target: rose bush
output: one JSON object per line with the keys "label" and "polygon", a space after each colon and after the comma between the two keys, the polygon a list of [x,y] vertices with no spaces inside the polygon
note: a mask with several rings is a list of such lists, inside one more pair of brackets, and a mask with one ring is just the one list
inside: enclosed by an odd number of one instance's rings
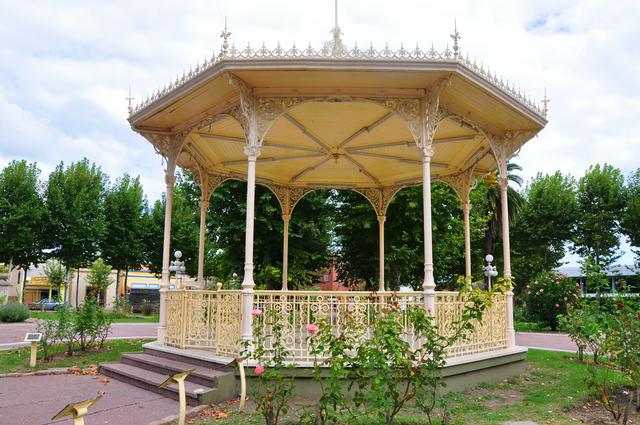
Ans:
{"label": "rose bush", "polygon": [[526,286],[522,292],[523,299],[527,309],[527,313],[530,318],[554,330],[558,329],[558,316],[567,313],[568,308],[576,303],[580,297],[580,285],[572,279],[555,271],[541,272]]}

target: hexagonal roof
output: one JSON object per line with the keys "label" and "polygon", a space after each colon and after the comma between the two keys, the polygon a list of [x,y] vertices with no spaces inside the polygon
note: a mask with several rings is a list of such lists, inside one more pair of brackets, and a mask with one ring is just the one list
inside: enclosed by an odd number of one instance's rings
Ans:
{"label": "hexagonal roof", "polygon": [[249,85],[255,97],[294,98],[292,106],[274,120],[265,136],[257,168],[257,181],[293,186],[352,187],[379,187],[418,183],[422,180],[421,155],[406,121],[384,104],[387,99],[421,99],[437,81],[448,78],[451,85],[440,93],[439,101],[445,116],[435,134],[432,174],[435,178],[453,175],[472,169],[479,175],[495,170],[497,164],[486,135],[517,131],[526,132],[529,139],[546,125],[546,111],[458,53],[457,45],[442,52],[413,50],[360,50],[357,46],[349,50],[329,44],[320,49],[265,49],[240,51],[227,47],[226,40],[220,55],[200,66],[131,110],[129,120],[134,129],[143,134],[169,134],[191,129],[185,149],[178,159],[178,165],[187,168],[201,167],[210,172],[242,179],[246,173],[245,136],[239,122],[224,113],[240,103],[240,91],[228,82],[232,75]]}

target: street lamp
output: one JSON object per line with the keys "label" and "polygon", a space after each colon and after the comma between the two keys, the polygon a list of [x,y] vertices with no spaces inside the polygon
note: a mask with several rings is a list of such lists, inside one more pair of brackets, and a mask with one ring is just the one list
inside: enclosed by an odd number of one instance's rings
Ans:
{"label": "street lamp", "polygon": [[178,250],[177,249],[174,253],[175,260],[171,262],[169,269],[171,272],[175,272],[176,274],[176,282],[178,279],[178,274],[180,274],[180,287],[182,287],[182,273],[184,273],[186,269],[184,261],[179,261],[182,256],[182,252]]}
{"label": "street lamp", "polygon": [[488,281],[488,289],[491,290],[491,285],[492,287],[491,281],[492,277],[496,277],[498,274],[496,266],[492,265],[491,263],[493,262],[494,258],[491,254],[488,254],[485,258],[487,265],[483,268],[484,272],[484,276],[487,277]]}

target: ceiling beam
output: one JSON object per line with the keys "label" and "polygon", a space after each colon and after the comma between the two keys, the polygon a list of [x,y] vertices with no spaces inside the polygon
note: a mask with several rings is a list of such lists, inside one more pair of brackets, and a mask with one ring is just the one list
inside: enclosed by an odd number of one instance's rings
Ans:
{"label": "ceiling beam", "polygon": [[[324,153],[324,151],[319,149],[307,147],[303,147],[293,146],[265,141],[264,141],[262,146],[270,147],[286,149],[310,152],[320,153]],[[207,133],[198,133],[200,137],[216,140],[233,142],[238,143],[246,144],[245,139],[237,137],[218,135]]]}
{"label": "ceiling beam", "polygon": [[324,149],[328,154],[332,149],[318,138],[309,132],[305,126],[296,120],[291,116],[287,113],[283,114],[284,118],[300,130],[304,135]]}
{"label": "ceiling beam", "polygon": [[[323,152],[322,154],[304,155],[300,155],[285,157],[258,157],[256,162],[273,162],[291,160],[307,159],[312,158],[324,157],[325,155]],[[247,163],[247,159],[238,160],[224,161],[220,163],[224,166],[239,165]]]}
{"label": "ceiling beam", "polygon": [[321,160],[321,161],[314,165],[306,168],[291,178],[291,182],[294,182],[310,172],[316,169],[328,161],[332,158],[331,156],[327,156],[327,157]]}
{"label": "ceiling beam", "polygon": [[381,184],[379,180],[365,169],[365,167],[358,162],[349,155],[344,153],[343,157],[349,161],[359,169],[359,171],[366,175],[366,176],[374,182],[379,185]]}
{"label": "ceiling beam", "polygon": [[389,112],[369,125],[363,127],[354,133],[337,146],[338,149],[340,149],[352,141],[365,132],[370,132],[393,116],[393,112]]}

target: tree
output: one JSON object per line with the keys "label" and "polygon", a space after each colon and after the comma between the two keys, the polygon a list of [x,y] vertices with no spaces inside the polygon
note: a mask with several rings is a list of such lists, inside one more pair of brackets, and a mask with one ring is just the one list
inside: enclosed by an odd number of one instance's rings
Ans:
{"label": "tree", "polygon": [[132,178],[126,173],[110,187],[106,193],[104,201],[104,208],[106,220],[106,233],[101,245],[101,253],[107,262],[117,269],[116,285],[120,285],[120,274],[122,270],[126,272],[133,267],[137,267],[144,263],[145,259],[144,253],[145,221],[145,216],[147,209],[147,204],[143,189],[140,183],[139,177]]}
{"label": "tree", "polygon": [[579,211],[574,241],[575,251],[583,258],[591,257],[597,266],[606,267],[612,264],[620,256],[619,249],[619,232],[620,228],[619,217],[625,206],[624,179],[619,169],[605,163],[602,167],[598,164],[589,168],[583,177],[579,180],[577,197]]}
{"label": "tree", "polygon": [[[417,186],[404,189],[397,193],[388,208],[385,224],[385,281],[390,288],[396,289],[401,285],[410,285],[419,290],[422,284],[424,269],[422,186]],[[377,288],[378,277],[378,225],[375,213],[367,200],[357,193],[344,191],[338,193],[336,202],[338,209],[335,217],[337,245],[340,256],[339,270],[341,279],[349,281],[365,281],[367,288]],[[454,287],[458,276],[464,275],[464,235],[463,216],[460,206],[460,200],[452,189],[444,183],[433,183],[432,188],[432,221],[434,264],[434,276],[439,287]],[[471,230],[473,246],[479,247],[486,227],[485,208],[479,203],[484,199],[485,189],[472,192]],[[473,262],[480,265],[481,249],[472,250]]]}
{"label": "tree", "polygon": [[[187,274],[193,276],[197,274],[198,243],[199,239],[198,227],[199,219],[197,201],[193,201],[189,196],[184,182],[181,176],[173,191],[171,239],[170,245],[172,258],[174,250],[180,250],[183,255],[181,259],[185,264]],[[151,271],[157,274],[161,274],[162,268],[163,240],[164,226],[164,216],[166,201],[164,195],[161,199],[156,201],[148,217],[144,218],[146,231],[144,236],[145,242],[145,254]]]}
{"label": "tree", "polygon": [[[622,216],[621,229],[624,234],[629,238],[630,243],[633,247],[640,248],[640,167],[630,176],[626,190],[626,205]],[[639,262],[640,260],[640,250],[635,251]]]}
{"label": "tree", "polygon": [[551,175],[538,173],[530,182],[523,193],[524,203],[518,219],[512,230],[512,255],[515,275],[518,282],[528,283],[539,273],[550,271],[560,266],[560,260],[565,256],[565,247],[572,239],[577,219],[578,207],[576,196],[576,183],[574,178],[559,171]]}
{"label": "tree", "polygon": [[366,289],[376,289],[378,279],[378,224],[375,211],[367,199],[357,192],[346,190],[335,191],[334,200],[336,205],[335,228],[338,259],[338,273],[341,280],[349,285],[364,281]]}
{"label": "tree", "polygon": [[100,295],[114,282],[110,277],[112,270],[111,266],[105,263],[102,258],[97,258],[90,267],[89,273],[87,277],[87,282],[90,286],[90,292],[95,293],[97,303],[100,304]]}
{"label": "tree", "polygon": [[[60,259],[65,265],[67,272],[72,268],[79,268],[90,264],[97,256],[102,239],[105,233],[104,207],[103,202],[106,177],[95,164],[90,164],[87,158],[65,167],[62,161],[50,175],[45,192],[45,203],[47,220],[45,233],[51,250],[50,255]],[[71,291],[69,291],[69,302],[71,302]]]}
{"label": "tree", "polygon": [[25,270],[23,285],[26,280],[27,270],[31,264],[37,264],[42,257],[43,246],[42,233],[44,211],[42,198],[39,192],[39,184],[38,180],[40,172],[35,163],[30,164],[24,161],[14,161],[5,167],[0,174],[0,234],[2,238],[0,245],[0,262],[8,263],[11,267],[15,265]]}
{"label": "tree", "polygon": [[44,273],[48,281],[51,286],[59,288],[65,283],[66,271],[64,266],[61,262],[54,258],[50,258],[45,262],[44,269]]}

